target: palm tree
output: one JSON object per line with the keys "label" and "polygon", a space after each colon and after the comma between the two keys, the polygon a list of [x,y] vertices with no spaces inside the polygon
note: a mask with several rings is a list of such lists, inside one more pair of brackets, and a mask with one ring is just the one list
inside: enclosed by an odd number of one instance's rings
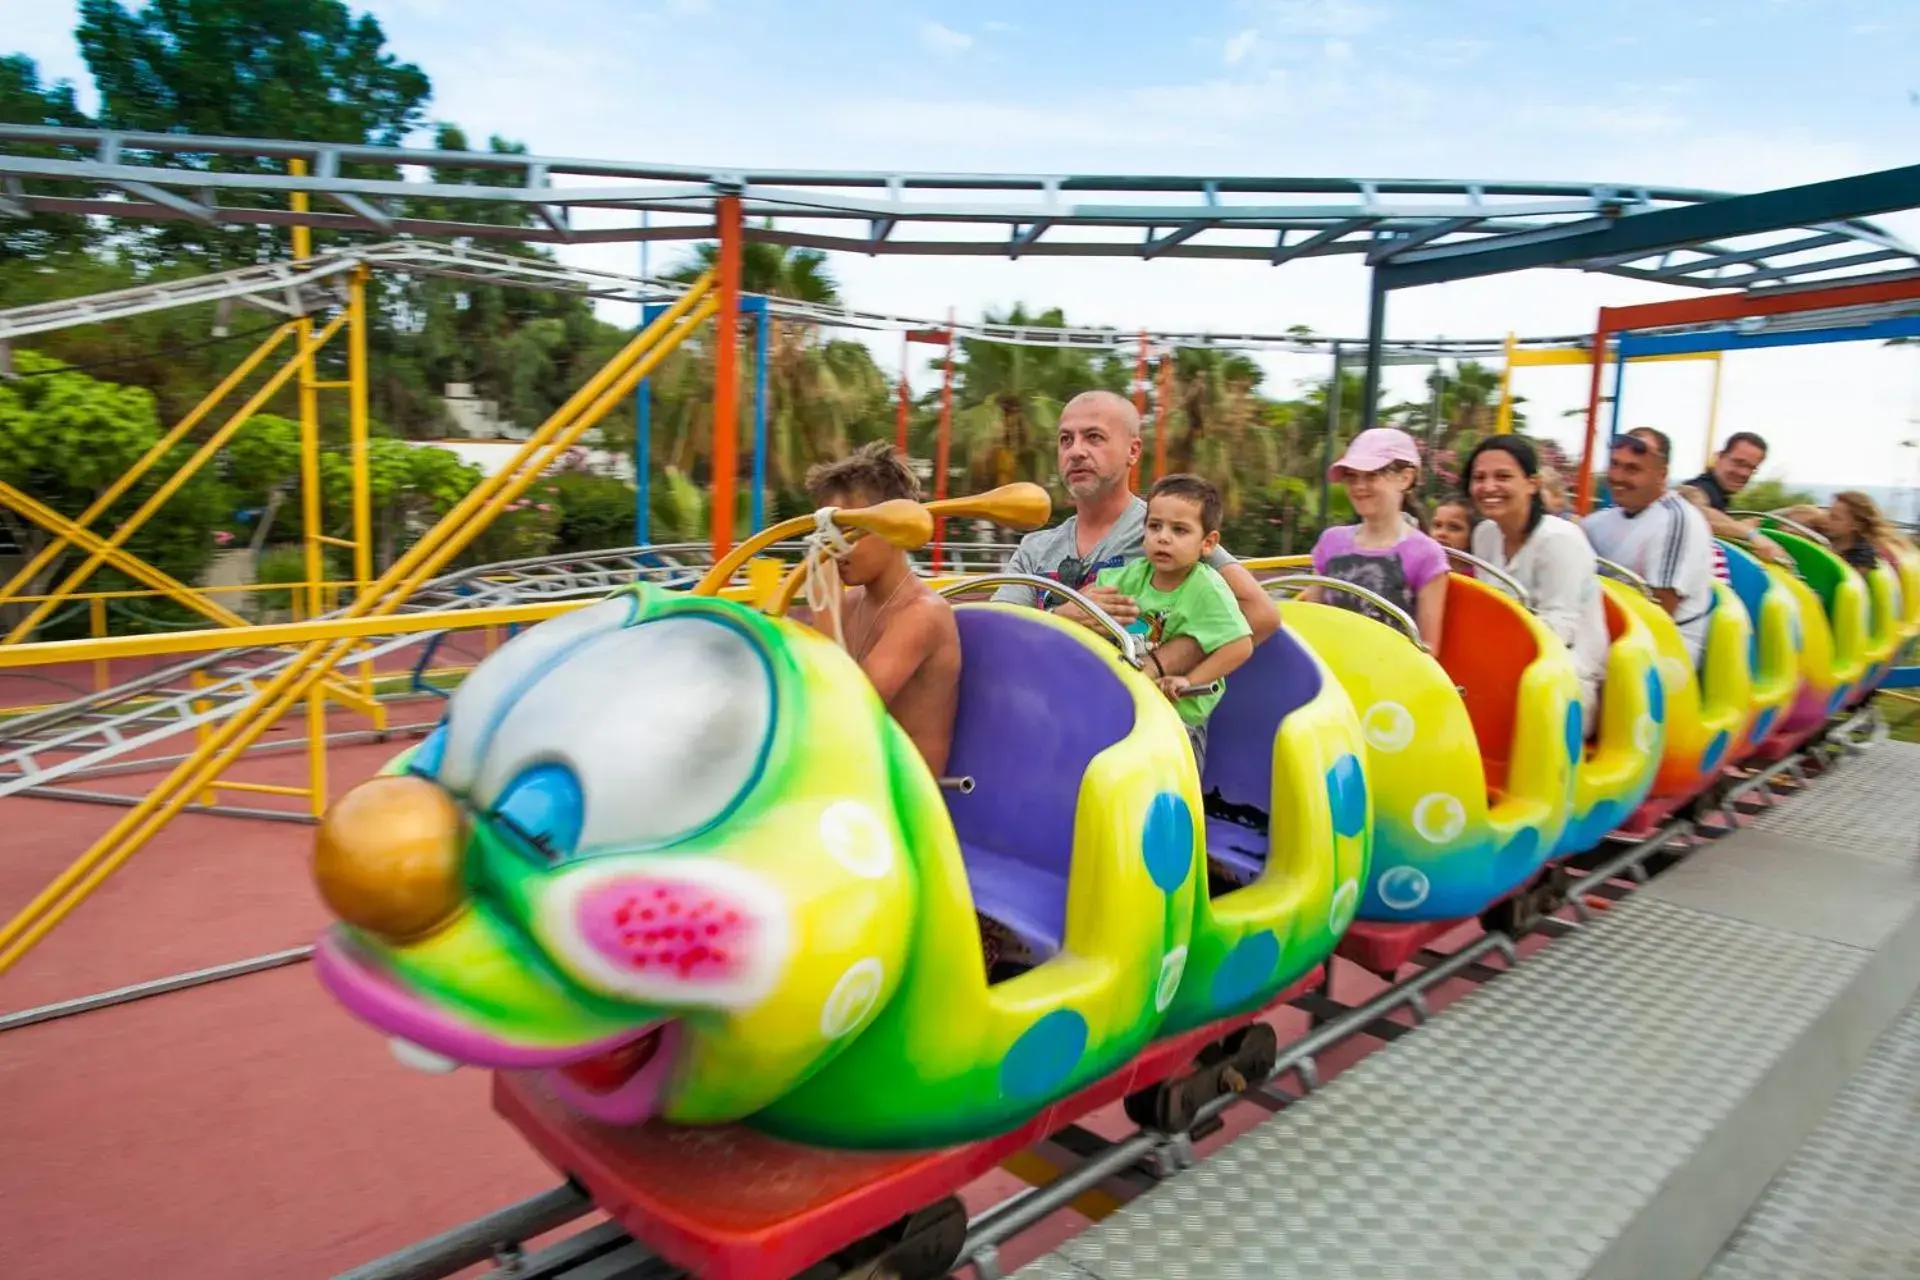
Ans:
{"label": "palm tree", "polygon": [[[954,440],[976,484],[984,487],[1024,479],[1045,483],[1054,478],[1051,457],[1059,413],[1066,401],[1079,392],[1103,386],[1113,390],[1118,362],[1105,360],[1098,368],[1089,352],[998,343],[982,339],[960,338],[954,353]],[[1058,307],[1033,316],[1018,304],[1005,317],[985,316],[988,325],[1065,327],[1064,314]]]}

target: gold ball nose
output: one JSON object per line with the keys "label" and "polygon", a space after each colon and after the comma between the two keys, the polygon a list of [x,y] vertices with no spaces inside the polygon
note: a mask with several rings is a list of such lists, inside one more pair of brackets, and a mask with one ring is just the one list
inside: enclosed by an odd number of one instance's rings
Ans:
{"label": "gold ball nose", "polygon": [[418,937],[446,921],[463,903],[460,813],[451,798],[435,784],[409,774],[377,777],[350,790],[329,808],[320,825],[315,845],[314,876],[324,902],[341,921],[396,941]]}

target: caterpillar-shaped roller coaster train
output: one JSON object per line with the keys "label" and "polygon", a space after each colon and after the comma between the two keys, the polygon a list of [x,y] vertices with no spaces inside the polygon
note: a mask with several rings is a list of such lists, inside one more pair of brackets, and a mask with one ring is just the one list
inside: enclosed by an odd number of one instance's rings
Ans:
{"label": "caterpillar-shaped roller coaster train", "polygon": [[[1176,711],[1137,668],[1133,640],[1015,605],[958,603],[963,666],[949,778],[933,777],[846,652],[784,614],[804,565],[763,611],[713,595],[758,544],[811,526],[780,525],[726,559],[692,592],[640,584],[522,632],[473,670],[431,735],[333,805],[317,835],[315,876],[338,922],[316,948],[317,973],[335,998],[414,1066],[494,1068],[496,1106],[651,1248],[706,1275],[795,1275],[918,1209],[894,1273],[943,1275],[960,1247],[959,1185],[1087,1111],[1123,1098],[1136,1123],[1180,1133],[1200,1106],[1272,1070],[1276,1037],[1259,1013],[1298,991],[1338,951],[1384,974],[1463,919],[1511,931],[1555,906],[1567,859],[1691,805],[1714,804],[1732,766],[1779,759],[1868,697],[1920,623],[1920,557],[1858,573],[1815,539],[1775,525],[1795,569],[1764,564],[1731,545],[1697,671],[1669,617],[1632,581],[1602,580],[1611,644],[1595,733],[1585,732],[1568,651],[1489,566],[1454,575],[1437,652],[1384,600],[1385,624],[1347,609],[1287,599],[1311,574],[1272,579],[1284,624],[1226,684],[1201,776]],[[1035,528],[1051,514],[1044,490],[1019,484],[977,498],[832,512],[844,533],[922,546],[938,513]],[[1001,576],[958,581],[950,595],[1017,580],[1090,605],[1052,582]],[[982,928],[1009,943],[990,968]]]}

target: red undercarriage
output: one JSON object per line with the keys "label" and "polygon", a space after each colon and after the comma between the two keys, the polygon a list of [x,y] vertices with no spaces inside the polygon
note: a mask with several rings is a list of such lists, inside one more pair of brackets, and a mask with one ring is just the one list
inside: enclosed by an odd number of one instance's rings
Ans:
{"label": "red undercarriage", "polygon": [[[748,1280],[791,1275],[955,1192],[1002,1161],[1092,1112],[1180,1072],[1206,1045],[1259,1018],[1264,1009],[1155,1043],[1126,1067],[1047,1109],[1017,1129],[980,1142],[926,1152],[869,1152],[830,1150],[798,1145],[736,1126],[697,1129],[653,1121],[636,1129],[619,1129],[584,1120],[565,1108],[537,1073],[496,1073],[494,1107],[548,1162],[583,1185],[597,1205],[644,1245],[672,1263],[710,1280]],[[1267,1006],[1283,1004],[1319,984],[1318,968]]]}

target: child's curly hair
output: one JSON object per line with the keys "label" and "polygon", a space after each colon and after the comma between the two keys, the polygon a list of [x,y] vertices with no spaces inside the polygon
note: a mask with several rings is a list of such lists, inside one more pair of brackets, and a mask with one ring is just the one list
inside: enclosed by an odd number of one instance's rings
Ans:
{"label": "child's curly hair", "polygon": [[826,505],[831,497],[857,498],[869,504],[895,499],[919,500],[919,484],[905,458],[890,442],[879,440],[865,445],[846,458],[814,465],[805,475],[804,486],[811,500],[818,505]]}

